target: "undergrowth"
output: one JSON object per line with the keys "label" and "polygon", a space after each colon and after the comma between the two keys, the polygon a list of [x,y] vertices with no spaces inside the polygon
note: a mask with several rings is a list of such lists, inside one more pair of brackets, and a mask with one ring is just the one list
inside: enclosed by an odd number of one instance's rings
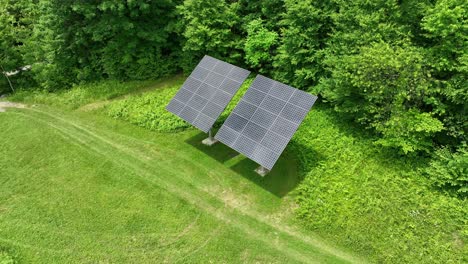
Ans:
{"label": "undergrowth", "polygon": [[428,158],[408,158],[402,157],[376,146],[372,138],[357,131],[330,111],[316,107],[306,119],[295,136],[292,145],[299,156],[306,176],[304,181],[297,190],[298,216],[304,224],[322,235],[372,257],[378,263],[460,263],[468,261],[468,205],[467,201],[448,196],[434,189],[424,174],[424,168],[428,166]]}
{"label": "undergrowth", "polygon": [[123,120],[148,129],[156,131],[165,132],[178,131],[189,127],[189,124],[166,110],[165,108],[167,104],[179,89],[180,85],[175,85],[165,89],[157,90],[144,94],[131,97],[121,100],[115,101],[105,107],[106,114],[114,118]]}
{"label": "undergrowth", "polygon": [[25,102],[31,104],[45,104],[54,106],[58,106],[70,109],[75,109],[87,104],[98,101],[108,100],[147,88],[151,88],[157,85],[161,86],[161,84],[169,83],[171,84],[181,79],[177,76],[172,78],[156,81],[142,81],[122,82],[114,80],[110,80],[93,83],[78,85],[70,89],[67,89],[51,92],[44,90],[21,90],[8,97],[9,100]]}
{"label": "undergrowth", "polygon": [[[122,100],[117,100],[106,106],[105,112],[110,116],[117,119],[121,119],[131,123],[154,131],[163,132],[170,132],[179,131],[191,127],[191,125],[166,110],[166,107],[168,103],[180,88],[181,84],[177,83],[165,89],[157,90],[147,93],[126,98]],[[228,116],[249,86],[252,80],[247,80],[242,86],[221,115],[214,126],[217,127],[221,125]]]}

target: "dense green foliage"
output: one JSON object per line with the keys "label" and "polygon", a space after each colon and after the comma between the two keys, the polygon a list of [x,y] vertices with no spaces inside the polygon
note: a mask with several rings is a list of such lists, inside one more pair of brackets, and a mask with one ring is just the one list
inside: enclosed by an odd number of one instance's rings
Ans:
{"label": "dense green foliage", "polygon": [[33,52],[25,55],[33,56],[37,63],[35,69],[38,82],[45,88],[51,89],[81,81],[88,81],[103,78],[120,79],[132,79],[136,80],[155,78],[174,72],[178,67],[174,67],[179,45],[179,41],[174,32],[175,22],[175,8],[176,2],[170,0],[156,1],[142,1],[125,2],[107,1],[96,2],[92,1],[39,1],[38,6],[41,14],[35,27],[30,46]]}
{"label": "dense green foliage", "polygon": [[178,27],[183,37],[181,66],[189,72],[203,55],[210,54],[215,57],[224,59],[229,62],[240,62],[242,59],[239,53],[242,48],[242,39],[236,30],[239,26],[240,20],[236,14],[237,3],[215,0],[185,0],[183,5],[177,6],[181,17]]}
{"label": "dense green foliage", "polygon": [[[29,64],[23,57],[27,50],[26,42],[28,42],[31,36],[35,14],[33,0],[0,0],[0,85],[0,94],[7,92],[11,92],[11,88],[6,78],[1,73],[5,71],[10,72]],[[13,89],[21,87],[28,87],[35,86],[29,73],[20,73],[20,75],[15,77],[10,77]]]}
{"label": "dense green foliage", "polygon": [[453,153],[446,148],[438,150],[435,158],[427,169],[426,171],[434,185],[445,189],[454,190],[457,195],[468,197],[468,149],[467,145],[462,145],[457,152]]}
{"label": "dense green foliage", "polygon": [[[87,1],[3,0],[0,21],[2,65],[9,70],[27,63],[34,65],[31,75],[40,86],[49,90],[104,78],[115,79],[153,79],[180,70],[189,71],[205,53],[237,64],[249,66],[258,72],[274,77],[299,88],[317,93],[336,110],[345,114],[358,123],[379,135],[378,144],[396,149],[405,154],[431,152],[435,147],[449,146],[453,149],[467,140],[466,111],[468,99],[468,24],[466,16],[468,5],[464,0],[412,1],[373,1],[359,0],[351,2],[339,0],[313,1],[236,1],[168,0],[158,1]],[[29,76],[13,77],[15,83],[28,82],[34,86]],[[2,77],[1,90],[8,91],[6,79]]]}
{"label": "dense green foliage", "polygon": [[244,48],[245,52],[245,58],[247,63],[252,67],[258,69],[260,73],[271,71],[272,59],[275,55],[273,53],[278,42],[278,35],[275,31],[270,31],[263,25],[263,21],[259,19],[250,22],[247,27],[247,37]]}
{"label": "dense green foliage", "polygon": [[[427,14],[422,20],[422,26],[423,34],[428,41],[421,44],[430,47],[424,50],[428,57],[428,64],[430,65],[431,73],[437,81],[433,92],[438,95],[435,101],[435,106],[433,111],[444,124],[446,132],[438,138],[442,142],[446,142],[449,140],[467,141],[468,131],[467,125],[468,87],[468,19],[467,15],[468,9],[468,2],[461,0],[441,0],[428,10]],[[444,138],[445,134],[449,138]]]}
{"label": "dense green foliage", "polygon": [[359,54],[338,57],[333,63],[337,69],[333,71],[332,77],[323,83],[325,87],[322,95],[334,103],[335,107],[339,111],[352,114],[357,121],[374,129],[382,134],[382,139],[378,142],[384,145],[399,148],[405,153],[424,150],[429,151],[432,146],[431,140],[435,133],[439,132],[443,129],[443,125],[438,119],[434,118],[428,113],[421,110],[429,98],[425,98],[430,92],[430,84],[421,62],[422,58],[416,49],[393,48],[387,44],[382,43],[366,48],[362,48]]}

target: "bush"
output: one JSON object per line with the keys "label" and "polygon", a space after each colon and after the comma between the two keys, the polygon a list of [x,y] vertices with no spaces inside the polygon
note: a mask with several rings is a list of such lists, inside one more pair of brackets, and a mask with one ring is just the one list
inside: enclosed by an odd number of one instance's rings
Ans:
{"label": "bush", "polygon": [[431,161],[430,166],[425,170],[430,180],[435,186],[455,191],[459,195],[463,197],[468,197],[468,148],[466,143],[459,148],[457,152],[452,152],[447,148],[443,148],[436,151],[434,159]]}
{"label": "bush", "polygon": [[430,75],[425,69],[422,55],[417,48],[409,47],[394,47],[385,43],[379,43],[369,47],[362,48],[360,54],[330,58],[328,63],[333,63],[336,67],[330,79],[322,82],[321,87],[323,96],[334,104],[335,109],[348,115],[353,116],[355,120],[369,128],[375,129],[382,137],[377,143],[387,146],[396,148],[406,153],[425,151],[429,152],[432,148],[432,140],[436,133],[442,131],[444,125],[430,113],[423,109],[431,109],[431,105],[435,98],[430,82]]}
{"label": "bush", "polygon": [[[166,110],[167,105],[180,88],[181,82],[170,86],[164,89],[156,90],[152,92],[116,101],[107,106],[105,111],[110,116],[117,119],[121,119],[131,123],[154,131],[165,132],[171,132],[183,130],[193,126]],[[216,127],[221,125],[240,99],[252,80],[247,80],[236,94],[214,125]]]}
{"label": "bush", "polygon": [[165,108],[168,103],[179,89],[179,85],[176,85],[169,88],[158,90],[145,94],[132,97],[114,102],[107,106],[105,110],[108,115],[114,118],[124,120],[136,125],[155,131],[168,132],[182,130],[190,126],[181,119],[168,112]]}
{"label": "bush", "polygon": [[272,62],[272,58],[274,55],[273,51],[275,50],[278,40],[278,34],[265,28],[261,19],[251,21],[247,26],[247,30],[248,34],[244,47],[246,60],[249,65],[260,70],[260,72],[267,72],[271,70]]}

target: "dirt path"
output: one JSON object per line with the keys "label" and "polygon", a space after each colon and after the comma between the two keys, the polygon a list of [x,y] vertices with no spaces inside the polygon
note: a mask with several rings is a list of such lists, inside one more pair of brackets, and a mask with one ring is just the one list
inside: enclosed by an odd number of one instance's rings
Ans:
{"label": "dirt path", "polygon": [[18,103],[16,103],[5,101],[0,101],[0,112],[5,112],[6,110],[6,108],[26,108],[26,105]]}

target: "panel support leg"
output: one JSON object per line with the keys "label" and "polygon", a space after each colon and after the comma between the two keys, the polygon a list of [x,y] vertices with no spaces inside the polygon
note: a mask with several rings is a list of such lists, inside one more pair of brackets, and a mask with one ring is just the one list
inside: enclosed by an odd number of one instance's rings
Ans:
{"label": "panel support leg", "polygon": [[267,175],[270,171],[266,168],[262,166],[261,166],[256,169],[255,170],[256,173],[263,177]]}
{"label": "panel support leg", "polygon": [[210,129],[208,133],[208,138],[204,139],[202,142],[202,144],[209,146],[211,146],[218,142],[219,141],[215,139],[212,135],[212,130]]}

